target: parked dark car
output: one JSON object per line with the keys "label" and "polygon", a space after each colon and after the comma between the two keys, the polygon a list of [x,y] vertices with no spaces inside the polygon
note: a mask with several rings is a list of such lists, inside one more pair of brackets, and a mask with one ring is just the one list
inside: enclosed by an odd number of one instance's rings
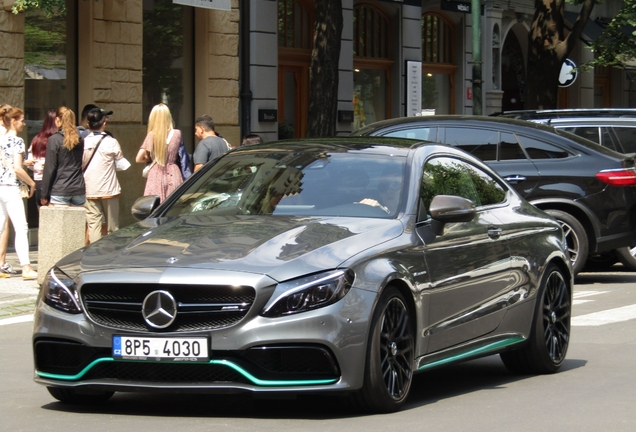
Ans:
{"label": "parked dark car", "polygon": [[575,275],[583,269],[589,256],[602,254],[636,244],[636,175],[634,155],[623,155],[567,132],[544,125],[509,118],[470,116],[423,116],[388,120],[374,123],[353,133],[358,136],[381,136],[431,140],[459,147],[484,161],[514,187],[522,196],[560,221],[566,233]]}
{"label": "parked dark car", "polygon": [[[547,125],[570,132],[623,154],[636,154],[636,109],[622,108],[618,109],[594,108],[580,109],[528,110],[503,112],[501,116],[526,120]],[[636,271],[636,245],[632,244],[631,246],[619,248],[615,250],[603,253],[589,255],[586,267],[590,269],[605,269],[619,261],[632,270]]]}
{"label": "parked dark car", "polygon": [[371,411],[385,412],[400,409],[409,393],[414,373],[450,363],[498,353],[509,370],[522,373],[554,373],[564,361],[569,343],[572,290],[572,275],[563,232],[558,222],[524,200],[487,166],[463,151],[444,145],[375,137],[289,141],[243,147],[218,158],[193,175],[159,207],[157,196],[139,198],[132,210],[143,221],[120,230],[61,260],[45,277],[34,318],[35,381],[46,386],[54,397],[66,403],[104,402],[116,391],[342,393]]}

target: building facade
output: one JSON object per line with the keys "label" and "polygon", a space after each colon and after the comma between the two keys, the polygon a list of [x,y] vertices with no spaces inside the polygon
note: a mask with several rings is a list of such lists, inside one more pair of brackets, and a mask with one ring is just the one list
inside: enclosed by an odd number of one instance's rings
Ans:
{"label": "building facade", "polygon": [[[29,127],[23,138],[29,140],[38,132],[47,111],[65,104],[77,113],[90,102],[114,111],[109,128],[120,142],[126,157],[132,162],[145,135],[148,113],[159,102],[167,103],[190,151],[194,150],[193,121],[198,115],[211,114],[220,133],[235,147],[246,133],[257,133],[267,140],[306,136],[310,64],[315,6],[313,0],[221,0],[225,10],[186,6],[167,0],[66,0],[66,11],[49,17],[36,10],[11,14],[12,0],[4,0],[0,16],[0,101],[24,108]],[[436,114],[473,114],[471,2],[443,0],[342,0],[344,24],[339,65],[337,134],[344,135],[374,121],[409,115]],[[485,115],[509,109],[522,109],[528,41],[534,2],[530,0],[485,1],[481,9],[482,111]],[[559,92],[559,107],[636,107],[635,91],[630,71],[599,68],[579,73],[575,81]],[[586,43],[598,33],[603,18],[613,17],[622,2],[607,2],[596,6],[583,35],[570,56],[577,66],[593,58]],[[121,225],[132,221],[128,211],[133,201],[143,194],[142,166],[119,173],[123,187]],[[566,25],[573,24],[580,6],[567,5]],[[31,202],[30,226],[37,226],[37,211]]]}

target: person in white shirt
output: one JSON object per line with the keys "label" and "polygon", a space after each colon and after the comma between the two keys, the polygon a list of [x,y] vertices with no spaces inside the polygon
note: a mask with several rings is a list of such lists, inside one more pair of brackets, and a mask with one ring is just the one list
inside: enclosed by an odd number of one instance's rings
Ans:
{"label": "person in white shirt", "polygon": [[124,159],[120,146],[117,140],[105,132],[108,116],[114,112],[95,107],[87,115],[90,132],[84,141],[84,151],[82,165],[84,172],[84,179],[86,187],[86,201],[85,205],[87,220],[89,242],[93,243],[102,237],[102,221],[106,222],[108,235],[119,228],[119,197],[121,193],[121,188],[116,175],[116,161]]}

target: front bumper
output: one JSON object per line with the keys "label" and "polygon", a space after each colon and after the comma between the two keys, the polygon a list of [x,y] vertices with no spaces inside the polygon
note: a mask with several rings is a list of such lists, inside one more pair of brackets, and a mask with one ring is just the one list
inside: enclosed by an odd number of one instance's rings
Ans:
{"label": "front bumper", "polygon": [[253,308],[243,320],[230,327],[202,332],[181,332],[174,334],[162,332],[161,336],[207,336],[211,347],[209,361],[196,363],[117,360],[112,357],[112,335],[119,334],[153,336],[146,332],[142,334],[127,332],[98,324],[83,314],[71,315],[56,310],[40,301],[36,310],[33,339],[35,372],[35,381],[46,386],[71,387],[116,391],[148,391],[157,390],[214,393],[236,391],[268,392],[275,391],[309,392],[358,389],[362,386],[366,352],[368,321],[377,294],[353,288],[342,300],[333,305],[312,311],[279,318],[265,318],[258,315],[260,308]]}

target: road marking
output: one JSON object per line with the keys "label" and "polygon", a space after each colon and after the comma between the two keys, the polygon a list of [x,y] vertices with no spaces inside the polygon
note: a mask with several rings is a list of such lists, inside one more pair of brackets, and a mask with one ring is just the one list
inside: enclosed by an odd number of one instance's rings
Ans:
{"label": "road marking", "polygon": [[32,314],[30,315],[22,315],[4,319],[0,319],[0,326],[5,325],[20,323],[28,322],[33,321],[33,316]]}
{"label": "road marking", "polygon": [[579,300],[580,298],[603,294],[607,293],[609,291],[579,291],[573,293],[573,305],[576,305],[581,304],[592,301],[594,300]]}
{"label": "road marking", "polygon": [[572,318],[571,323],[572,326],[597,326],[625,321],[633,319],[636,319],[636,304],[622,307],[593,313],[579,316]]}

